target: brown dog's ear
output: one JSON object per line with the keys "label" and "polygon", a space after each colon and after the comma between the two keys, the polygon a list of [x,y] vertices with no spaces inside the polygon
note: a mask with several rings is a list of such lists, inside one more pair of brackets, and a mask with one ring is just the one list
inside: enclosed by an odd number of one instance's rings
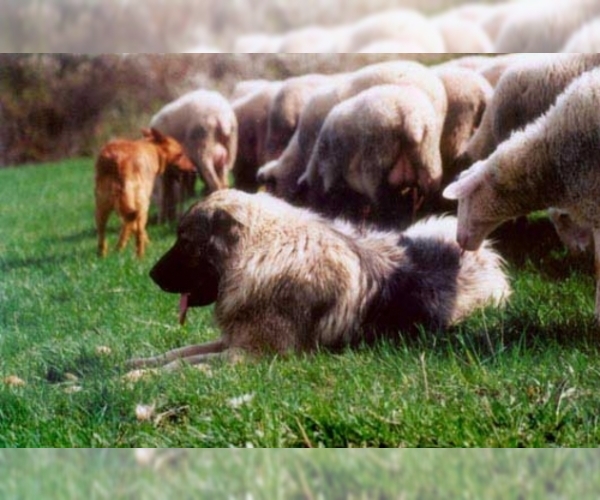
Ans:
{"label": "brown dog's ear", "polygon": [[153,140],[158,143],[166,141],[166,138],[165,134],[154,128],[151,128],[150,130]]}
{"label": "brown dog's ear", "polygon": [[222,256],[227,256],[239,239],[240,235],[240,229],[241,225],[230,213],[225,210],[218,208],[215,211],[211,219],[211,230],[210,245],[215,253],[215,255]]}
{"label": "brown dog's ear", "polygon": [[141,131],[143,137],[147,139],[152,139],[153,135],[152,134],[152,130],[149,128],[142,128]]}

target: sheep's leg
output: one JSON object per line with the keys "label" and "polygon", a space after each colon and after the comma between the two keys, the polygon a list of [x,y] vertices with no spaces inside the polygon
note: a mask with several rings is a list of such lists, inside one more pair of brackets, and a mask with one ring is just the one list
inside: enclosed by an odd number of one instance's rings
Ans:
{"label": "sheep's leg", "polygon": [[153,367],[171,364],[180,360],[192,359],[199,356],[205,356],[210,354],[221,353],[226,350],[227,346],[222,339],[201,344],[187,346],[180,348],[171,350],[157,356],[146,358],[134,358],[127,361],[126,366],[131,369],[149,367]]}
{"label": "sheep's leg", "polygon": [[594,228],[593,231],[594,246],[595,258],[595,269],[596,287],[595,310],[595,315],[597,323],[600,325],[600,228]]}

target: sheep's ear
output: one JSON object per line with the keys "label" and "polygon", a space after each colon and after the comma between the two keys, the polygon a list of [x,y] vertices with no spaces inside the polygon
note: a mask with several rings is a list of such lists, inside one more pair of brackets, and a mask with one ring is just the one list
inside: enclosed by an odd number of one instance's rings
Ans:
{"label": "sheep's ear", "polygon": [[450,200],[459,200],[467,197],[479,186],[485,181],[485,172],[484,164],[478,163],[462,174],[458,179],[447,186],[442,193],[443,197]]}

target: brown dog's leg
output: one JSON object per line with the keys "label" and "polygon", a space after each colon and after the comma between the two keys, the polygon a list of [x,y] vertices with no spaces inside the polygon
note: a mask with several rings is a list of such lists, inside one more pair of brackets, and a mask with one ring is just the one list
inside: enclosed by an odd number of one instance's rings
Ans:
{"label": "brown dog's leg", "polygon": [[96,210],[96,222],[98,242],[97,253],[99,257],[106,257],[108,249],[106,239],[106,229],[107,223],[110,213],[110,209],[106,210],[105,208],[98,207]]}
{"label": "brown dog's leg", "polygon": [[149,238],[147,234],[146,228],[147,222],[147,211],[140,211],[140,214],[137,219],[135,228],[136,242],[136,254],[138,258],[142,258],[144,256],[147,244],[149,243]]}
{"label": "brown dog's leg", "polygon": [[146,358],[134,358],[127,361],[126,364],[127,368],[131,369],[160,366],[168,364],[174,361],[200,356],[222,353],[227,347],[221,338],[218,340],[202,344],[192,345],[168,351],[165,353],[157,356]]}
{"label": "brown dog's leg", "polygon": [[123,221],[119,238],[117,245],[117,251],[120,251],[124,249],[129,239],[134,228],[134,222]]}
{"label": "brown dog's leg", "polygon": [[98,251],[97,249],[98,256],[102,257],[106,256],[108,249],[106,241],[106,229],[108,220],[112,211],[112,200],[106,193],[106,188],[101,185],[97,186],[95,195],[96,201],[95,218],[98,241]]}

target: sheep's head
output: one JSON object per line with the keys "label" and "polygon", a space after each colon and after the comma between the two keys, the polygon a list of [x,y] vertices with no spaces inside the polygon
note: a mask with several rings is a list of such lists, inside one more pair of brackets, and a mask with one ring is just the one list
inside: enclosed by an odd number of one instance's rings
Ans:
{"label": "sheep's head", "polygon": [[485,238],[505,219],[498,215],[495,205],[501,202],[496,194],[490,173],[485,162],[481,161],[476,163],[469,169],[463,172],[457,180],[447,186],[443,192],[444,198],[452,200],[458,200],[458,218],[457,241],[464,250],[477,250]]}

